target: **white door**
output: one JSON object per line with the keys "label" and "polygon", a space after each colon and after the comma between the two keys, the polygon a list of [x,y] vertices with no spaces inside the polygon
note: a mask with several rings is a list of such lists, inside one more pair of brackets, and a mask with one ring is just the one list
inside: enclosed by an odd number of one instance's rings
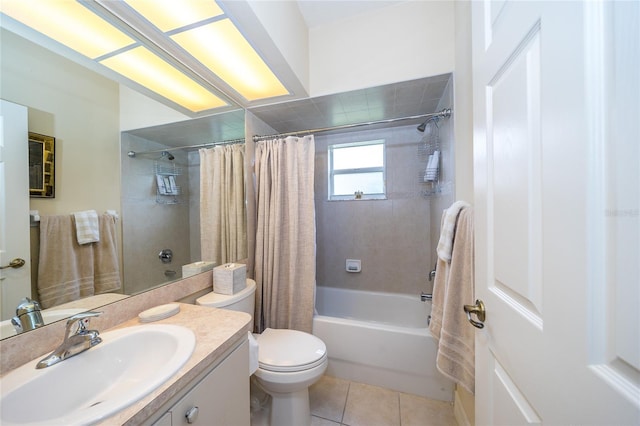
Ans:
{"label": "white door", "polygon": [[31,296],[29,235],[29,193],[28,170],[28,126],[27,122],[28,112],[26,107],[2,100],[0,100],[0,258],[0,266],[7,266],[13,259],[24,259],[24,266],[17,268],[5,268],[0,271],[0,319],[4,320],[15,315],[15,309],[21,299],[26,296]]}
{"label": "white door", "polygon": [[562,424],[640,425],[640,203],[640,107],[640,2],[484,1],[472,2],[474,125],[474,172],[476,223],[476,298],[483,301],[486,309],[485,327],[476,333],[476,419],[477,425]]}

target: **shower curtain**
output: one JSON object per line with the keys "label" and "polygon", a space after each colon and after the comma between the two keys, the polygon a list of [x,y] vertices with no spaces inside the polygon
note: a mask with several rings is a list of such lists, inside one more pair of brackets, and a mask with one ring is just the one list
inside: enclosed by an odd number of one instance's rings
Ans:
{"label": "shower curtain", "polygon": [[255,156],[256,200],[257,218],[255,261],[255,278],[258,285],[255,316],[257,332],[261,332],[266,328],[283,328],[311,332],[314,303],[316,268],[314,182],[314,162],[315,146],[313,135],[304,138],[290,137],[256,143]]}
{"label": "shower curtain", "polygon": [[201,261],[214,261],[218,265],[247,258],[247,235],[244,168],[244,156],[245,148],[244,144],[235,144],[199,150],[200,158],[200,209]]}

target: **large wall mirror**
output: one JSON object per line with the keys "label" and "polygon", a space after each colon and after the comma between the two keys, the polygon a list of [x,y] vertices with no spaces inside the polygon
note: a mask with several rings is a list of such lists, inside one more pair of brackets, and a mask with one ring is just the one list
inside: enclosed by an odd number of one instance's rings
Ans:
{"label": "large wall mirror", "polygon": [[[244,109],[235,109],[213,116],[194,119],[176,117],[172,124],[121,132],[121,100],[123,88],[117,83],[41,47],[5,29],[0,29],[2,42],[0,72],[3,76],[2,99],[28,107],[28,130],[41,135],[55,135],[55,198],[29,198],[29,209],[38,211],[40,215],[61,215],[83,210],[94,209],[101,213],[114,209],[120,215],[117,222],[119,253],[123,278],[123,292],[128,295],[136,294],[182,278],[182,265],[200,260],[198,223],[198,150],[173,148],[244,137]],[[156,149],[170,149],[176,165],[183,169],[177,183],[183,188],[179,204],[165,205],[157,202],[154,163],[160,159],[154,154],[131,158],[126,155],[128,150],[147,151]],[[32,275],[36,272],[38,225],[34,222],[31,227]],[[157,255],[165,248],[171,248],[174,254],[172,262],[168,264],[162,262]],[[6,321],[16,313],[13,309],[3,310],[1,319]],[[109,299],[102,299],[86,309],[96,309]]]}

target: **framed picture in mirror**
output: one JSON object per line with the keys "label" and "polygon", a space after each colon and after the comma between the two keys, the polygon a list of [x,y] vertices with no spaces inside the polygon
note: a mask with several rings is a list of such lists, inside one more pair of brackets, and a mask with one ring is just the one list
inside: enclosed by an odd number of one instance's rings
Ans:
{"label": "framed picture in mirror", "polygon": [[35,198],[55,198],[55,138],[50,136],[42,135],[37,133],[29,132],[29,189],[30,197]]}

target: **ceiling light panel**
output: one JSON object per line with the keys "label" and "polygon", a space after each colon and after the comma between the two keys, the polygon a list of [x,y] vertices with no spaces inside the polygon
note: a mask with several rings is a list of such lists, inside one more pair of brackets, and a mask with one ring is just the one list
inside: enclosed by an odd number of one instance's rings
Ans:
{"label": "ceiling light panel", "polygon": [[213,0],[137,0],[126,0],[126,3],[143,16],[163,32],[167,32],[224,14],[222,10]]}
{"label": "ceiling light panel", "polygon": [[102,60],[101,63],[118,73],[162,96],[194,112],[199,112],[228,105],[226,102],[184,74],[144,47],[141,46]]}
{"label": "ceiling light panel", "polygon": [[134,40],[96,15],[76,1],[27,0],[2,0],[1,5],[2,13],[13,18],[18,21],[86,56],[93,59],[135,43]]}
{"label": "ceiling light panel", "polygon": [[172,35],[171,38],[200,62],[228,84],[232,88],[246,99],[250,101],[272,97],[287,95],[290,94],[267,65],[230,20],[226,18],[221,20]]}

